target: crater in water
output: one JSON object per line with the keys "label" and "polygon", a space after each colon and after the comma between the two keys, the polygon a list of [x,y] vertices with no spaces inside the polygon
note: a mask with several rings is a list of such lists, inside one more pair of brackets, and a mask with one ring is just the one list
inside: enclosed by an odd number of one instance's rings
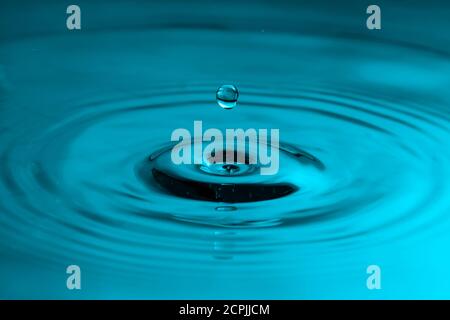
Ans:
{"label": "crater in water", "polygon": [[[144,162],[138,171],[143,181],[149,184],[155,183],[167,192],[180,197],[196,200],[230,203],[254,202],[285,197],[301,188],[290,181],[285,182],[281,181],[282,177],[272,176],[265,178],[259,177],[258,165],[250,163],[251,155],[242,156],[243,162],[227,163],[206,162],[199,165],[195,164],[175,164],[170,160],[171,147],[166,147],[157,151]],[[289,170],[296,170],[295,166],[304,166],[306,161],[321,171],[324,166],[314,157],[292,146],[285,146],[276,151],[281,151],[281,161],[290,156],[293,167]],[[226,159],[228,151],[223,151],[222,159]],[[234,160],[239,158],[236,151],[234,151]],[[239,180],[233,179],[239,177]]]}

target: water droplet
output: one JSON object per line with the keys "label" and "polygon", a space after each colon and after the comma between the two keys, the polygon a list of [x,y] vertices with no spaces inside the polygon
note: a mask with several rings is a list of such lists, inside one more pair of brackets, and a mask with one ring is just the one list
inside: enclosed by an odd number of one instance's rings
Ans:
{"label": "water droplet", "polygon": [[216,93],[216,98],[217,102],[222,108],[227,109],[231,109],[235,107],[237,103],[239,95],[239,92],[236,86],[232,85],[221,85],[223,86],[219,87]]}

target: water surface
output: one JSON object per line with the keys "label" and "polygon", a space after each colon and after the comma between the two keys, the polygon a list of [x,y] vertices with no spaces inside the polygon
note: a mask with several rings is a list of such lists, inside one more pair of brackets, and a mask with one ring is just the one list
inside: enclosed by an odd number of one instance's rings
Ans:
{"label": "water surface", "polygon": [[[83,18],[81,31],[65,31],[65,6],[31,3],[22,8],[12,2],[5,4],[0,23],[8,28],[0,43],[0,298],[235,298],[449,298],[450,192],[450,71],[447,5],[401,4],[382,2],[383,30],[365,30],[365,7],[355,1],[341,4],[278,2],[235,2],[223,7],[200,1],[188,5],[183,2],[119,3],[79,1]],[[202,120],[205,128],[276,128],[280,130],[280,171],[274,176],[261,176],[257,170],[240,175],[216,174],[190,166],[174,166],[168,159],[171,132],[177,128],[192,129],[195,120]],[[239,90],[239,103],[230,111],[217,106],[216,91],[223,84],[235,84]],[[67,291],[65,268],[72,263],[82,267],[82,291]],[[382,291],[369,291],[366,287],[366,268],[373,263],[382,268]],[[214,195],[205,195],[205,184],[213,185]],[[422,16],[420,27],[408,21]],[[155,175],[154,168],[171,176]],[[28,20],[17,22],[24,11]]]}

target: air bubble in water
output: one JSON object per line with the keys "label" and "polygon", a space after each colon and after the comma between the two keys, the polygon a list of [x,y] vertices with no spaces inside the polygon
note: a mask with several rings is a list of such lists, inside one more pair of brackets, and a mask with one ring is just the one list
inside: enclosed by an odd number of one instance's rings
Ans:
{"label": "air bubble in water", "polygon": [[219,87],[216,93],[216,98],[217,102],[222,108],[227,109],[231,109],[235,107],[237,103],[239,95],[239,93],[237,87],[233,85],[221,85],[223,86]]}

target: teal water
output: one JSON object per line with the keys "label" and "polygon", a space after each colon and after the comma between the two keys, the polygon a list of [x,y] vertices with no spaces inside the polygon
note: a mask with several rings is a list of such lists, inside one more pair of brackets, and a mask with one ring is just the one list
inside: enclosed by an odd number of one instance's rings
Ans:
{"label": "teal water", "polygon": [[[82,31],[65,30],[65,4],[5,1],[0,12],[0,298],[165,298],[174,299],[257,298],[276,299],[345,298],[378,299],[407,298],[450,298],[450,231],[450,34],[450,5],[436,1],[378,2],[382,10],[382,31],[370,31],[365,28],[365,5],[355,0],[340,3],[279,1],[229,1],[225,6],[210,2],[142,1],[110,3],[106,1],[78,1],[82,14]],[[280,132],[280,170],[275,176],[262,176],[251,170],[241,175],[218,174],[189,166],[171,166],[167,151],[174,128],[192,129],[194,120],[202,120],[205,128],[278,128]],[[235,84],[239,91],[239,103],[230,111],[217,106],[216,89],[225,84]],[[78,264],[82,271],[82,290],[66,289],[66,266]],[[368,290],[366,267],[373,264],[382,267],[382,290]],[[190,181],[188,185],[151,174],[154,167]],[[214,185],[215,196],[204,196],[205,184]],[[249,184],[260,197],[249,202]],[[228,192],[230,183],[238,192]]]}

